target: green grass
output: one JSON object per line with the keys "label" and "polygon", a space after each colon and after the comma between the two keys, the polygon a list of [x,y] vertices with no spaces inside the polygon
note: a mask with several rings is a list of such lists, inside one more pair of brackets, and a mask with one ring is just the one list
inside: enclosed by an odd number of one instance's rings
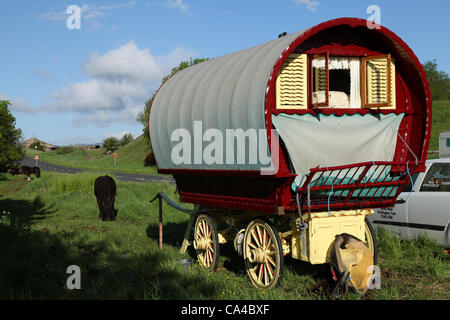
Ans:
{"label": "green grass", "polygon": [[443,100],[441,101],[433,101],[432,123],[431,138],[429,148],[429,150],[439,150],[439,134],[444,131],[450,131],[450,100]]}
{"label": "green grass", "polygon": [[[142,184],[117,182],[116,206],[118,213],[116,222],[103,222],[98,219],[98,209],[93,192],[93,182],[98,174],[90,173],[68,175],[43,172],[41,178],[28,183],[23,177],[6,175],[0,181],[0,277],[0,299],[197,299],[201,300],[218,299],[327,299],[326,295],[320,290],[310,291],[312,286],[330,275],[328,264],[315,266],[291,259],[286,259],[286,267],[282,282],[277,289],[267,290],[253,288],[246,276],[242,258],[238,257],[230,245],[222,245],[218,271],[214,273],[208,273],[196,264],[188,271],[176,261],[194,256],[192,250],[181,256],[179,250],[189,216],[164,205],[164,247],[162,251],[157,246],[158,232],[158,204],[148,202],[157,192],[162,191],[174,198],[174,186],[167,184]],[[450,299],[450,258],[436,243],[423,238],[413,241],[402,241],[380,230],[378,237],[380,249],[379,257],[382,274],[381,290],[371,290],[363,299]],[[71,265],[79,265],[81,270],[81,290],[67,290],[66,285],[67,277],[66,268]],[[351,294],[343,299],[361,299],[357,294]]]}
{"label": "green grass", "polygon": [[91,150],[86,153],[83,149],[75,148],[72,152],[65,154],[59,154],[55,151],[47,152],[43,152],[31,150],[26,150],[26,155],[32,157],[39,155],[40,160],[51,163],[68,167],[92,170],[96,170],[114,172],[122,172],[144,174],[157,174],[156,166],[148,167],[144,167],[144,158],[149,152],[149,148],[144,137],[140,137],[131,143],[120,148],[117,152],[119,156],[117,160],[117,165],[115,165],[114,160],[111,154],[103,155],[104,149]]}

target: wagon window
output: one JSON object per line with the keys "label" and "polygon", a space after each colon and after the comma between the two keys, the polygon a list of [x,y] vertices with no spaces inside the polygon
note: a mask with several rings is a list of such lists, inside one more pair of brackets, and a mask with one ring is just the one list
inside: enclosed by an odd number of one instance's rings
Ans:
{"label": "wagon window", "polygon": [[361,87],[362,93],[362,106],[366,108],[385,108],[394,107],[395,103],[395,67],[390,54],[385,55],[381,55],[366,57],[361,60],[361,75],[362,83]]}
{"label": "wagon window", "polygon": [[312,76],[312,107],[342,108],[361,108],[360,74],[360,59],[352,57],[333,56],[329,57],[327,53],[323,55],[314,55],[311,60]]}

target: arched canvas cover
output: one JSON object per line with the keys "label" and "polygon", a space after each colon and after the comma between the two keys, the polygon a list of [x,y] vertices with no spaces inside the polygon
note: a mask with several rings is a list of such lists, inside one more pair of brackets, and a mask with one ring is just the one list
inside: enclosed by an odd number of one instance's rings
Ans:
{"label": "arched canvas cover", "polygon": [[[178,142],[171,141],[171,135],[177,128],[186,128],[194,137],[194,121],[202,121],[202,131],[212,128],[220,130],[225,138],[227,129],[260,130],[266,130],[265,119],[265,97],[268,81],[274,65],[281,54],[292,41],[304,31],[300,31],[272,41],[244,50],[200,63],[178,73],[167,81],[160,89],[156,95],[152,105],[149,123],[152,145],[159,168],[170,169],[259,170],[265,163],[250,164],[248,160],[249,156],[249,147],[247,151],[245,164],[239,164],[235,150],[233,164],[227,164],[224,154],[223,164],[175,164],[171,159],[171,151]],[[267,138],[263,142],[267,150]],[[203,143],[204,147],[209,143]]]}

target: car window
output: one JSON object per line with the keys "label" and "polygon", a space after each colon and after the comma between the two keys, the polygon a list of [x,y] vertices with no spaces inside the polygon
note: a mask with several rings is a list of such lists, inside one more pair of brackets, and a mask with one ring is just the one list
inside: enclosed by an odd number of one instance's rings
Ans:
{"label": "car window", "polygon": [[414,185],[415,182],[418,176],[418,173],[415,173],[415,174],[411,176],[412,180],[412,184],[411,183],[409,177],[408,178],[409,183],[405,186],[402,192],[410,192],[412,189],[412,185]]}
{"label": "car window", "polygon": [[433,163],[427,173],[423,181],[420,191],[430,192],[435,192],[450,191],[450,163]]}

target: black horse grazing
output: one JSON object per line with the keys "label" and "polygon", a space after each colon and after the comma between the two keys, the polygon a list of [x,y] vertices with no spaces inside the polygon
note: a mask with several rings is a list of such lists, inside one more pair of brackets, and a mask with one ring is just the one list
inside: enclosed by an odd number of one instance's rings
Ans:
{"label": "black horse grazing", "polygon": [[31,174],[35,174],[36,178],[39,178],[40,176],[40,168],[36,167],[33,167],[23,166],[19,169],[19,173],[22,174],[26,175],[27,177],[28,182],[29,182],[33,179],[31,179]]}
{"label": "black horse grazing", "polygon": [[23,166],[19,168],[17,168],[11,167],[6,171],[12,175],[26,175],[28,179],[28,181],[31,181],[31,177],[30,176],[31,174],[35,174],[36,178],[40,178],[40,168],[38,167],[33,167]]}
{"label": "black horse grazing", "polygon": [[22,166],[19,170],[20,173],[26,175],[28,176],[26,177],[30,177],[31,174],[35,174],[36,178],[40,178],[40,168],[38,167],[34,167]]}
{"label": "black horse grazing", "polygon": [[14,176],[15,175],[19,175],[23,174],[21,173],[19,168],[10,168],[6,171],[10,174]]}
{"label": "black horse grazing", "polygon": [[94,191],[100,211],[99,217],[104,221],[114,221],[117,215],[117,211],[114,207],[116,192],[116,185],[114,179],[107,175],[105,176],[100,176],[95,180]]}

